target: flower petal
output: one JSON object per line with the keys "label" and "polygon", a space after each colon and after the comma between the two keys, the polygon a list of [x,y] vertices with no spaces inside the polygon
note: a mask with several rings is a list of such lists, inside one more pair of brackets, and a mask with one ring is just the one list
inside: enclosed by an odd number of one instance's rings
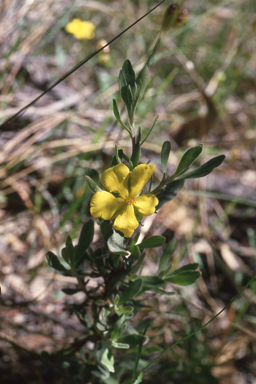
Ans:
{"label": "flower petal", "polygon": [[155,165],[143,164],[142,164],[135,167],[131,175],[130,184],[130,197],[136,197],[141,191],[145,185],[152,175],[155,169]]}
{"label": "flower petal", "polygon": [[66,25],[65,30],[69,33],[73,34],[77,39],[92,39],[94,38],[94,34],[95,26],[92,22],[88,21],[83,21],[77,18],[75,19],[74,19]]}
{"label": "flower petal", "polygon": [[135,198],[135,202],[133,204],[143,216],[148,216],[154,213],[155,212],[155,208],[158,204],[159,202],[157,198],[157,197],[152,194],[144,194],[146,195],[139,196]]}
{"label": "flower petal", "polygon": [[96,192],[93,196],[91,200],[90,207],[90,212],[93,217],[98,218],[102,218],[105,220],[109,220],[115,215],[116,211],[122,207],[125,203],[125,201],[124,200],[120,198],[116,198],[108,192],[104,191],[100,192]]}
{"label": "flower petal", "polygon": [[105,189],[107,189],[109,192],[118,193],[121,198],[125,199],[129,196],[128,185],[128,181],[129,169],[126,165],[122,164],[119,164],[115,166],[110,168],[103,172],[101,179],[101,183]]}
{"label": "flower petal", "polygon": [[115,219],[113,227],[117,230],[123,233],[125,237],[131,237],[134,231],[138,226],[139,224],[135,216],[134,209],[134,208],[132,204],[126,204],[119,216]]}

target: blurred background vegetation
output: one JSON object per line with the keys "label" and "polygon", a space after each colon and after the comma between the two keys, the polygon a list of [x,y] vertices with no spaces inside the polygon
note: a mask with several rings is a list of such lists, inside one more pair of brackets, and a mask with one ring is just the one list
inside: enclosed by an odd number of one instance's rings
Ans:
{"label": "blurred background vegetation", "polygon": [[[164,235],[168,243],[174,236],[181,242],[172,263],[198,262],[203,275],[194,286],[183,288],[171,287],[176,295],[169,296],[151,295],[147,302],[149,308],[133,320],[139,322],[146,318],[154,318],[149,334],[153,354],[144,358],[151,359],[159,351],[203,324],[229,302],[255,273],[256,241],[256,169],[255,165],[256,141],[255,117],[256,97],[256,14],[255,1],[186,0],[178,3],[189,11],[186,24],[166,33],[150,67],[150,82],[138,110],[136,123],[146,135],[155,118],[159,114],[157,126],[144,146],[143,156],[156,164],[159,170],[161,145],[166,140],[171,140],[173,149],[168,166],[171,174],[186,149],[198,143],[204,143],[204,151],[199,161],[204,162],[213,155],[226,154],[226,161],[208,177],[187,183],[179,195],[155,215],[146,218],[142,234]],[[42,351],[55,353],[80,335],[83,330],[68,304],[83,300],[80,295],[66,296],[60,289],[74,285],[73,279],[54,274],[47,264],[45,254],[65,241],[68,232],[76,239],[82,224],[89,218],[88,205],[91,195],[84,177],[93,168],[101,172],[110,165],[114,146],[130,151],[129,135],[116,124],[112,111],[112,98],[119,100],[117,76],[125,59],[129,59],[138,71],[145,63],[158,35],[164,11],[172,2],[167,1],[111,45],[108,50],[96,56],[61,83],[16,119],[1,127],[0,138],[0,283],[2,290],[0,301],[0,383],[65,383],[67,378],[60,376],[40,358]],[[156,4],[155,0],[84,1],[78,0],[2,0],[0,6],[0,104],[0,123],[3,123],[98,47],[110,40]],[[232,304],[233,305],[204,330],[166,353],[143,382],[148,383],[204,383],[237,384],[256,383],[256,281]],[[93,22],[96,27],[94,40],[79,40],[65,31],[65,25],[74,17]],[[157,267],[158,253],[153,251],[147,254],[145,269],[153,274]],[[75,375],[68,382],[81,382]],[[96,231],[95,246],[100,239]]]}

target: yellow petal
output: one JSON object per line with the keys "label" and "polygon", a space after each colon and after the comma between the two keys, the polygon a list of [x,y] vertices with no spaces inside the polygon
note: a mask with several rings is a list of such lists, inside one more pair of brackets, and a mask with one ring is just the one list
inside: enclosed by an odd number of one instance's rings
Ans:
{"label": "yellow petal", "polygon": [[152,194],[147,194],[140,196],[136,197],[134,202],[133,204],[143,216],[148,216],[154,213],[155,212],[155,208],[158,204],[159,202],[157,198],[157,197]]}
{"label": "yellow petal", "polygon": [[116,198],[108,192],[104,191],[100,192],[96,192],[93,196],[91,200],[90,207],[90,212],[93,217],[98,218],[102,218],[105,220],[109,220],[115,215],[116,211],[122,207],[125,203],[125,201],[124,200],[120,198]]}
{"label": "yellow petal", "polygon": [[155,165],[143,164],[142,164],[135,167],[131,175],[130,186],[130,197],[136,197],[141,191],[145,185],[152,175],[155,169]]}
{"label": "yellow petal", "polygon": [[128,181],[129,169],[126,165],[122,164],[119,164],[115,166],[110,168],[103,172],[101,179],[101,183],[105,189],[107,189],[109,192],[118,193],[121,198],[125,199],[129,196],[128,185]]}
{"label": "yellow petal", "polygon": [[88,21],[83,21],[77,18],[75,19],[74,19],[66,25],[65,30],[69,33],[73,34],[77,39],[92,39],[94,38],[94,34],[95,26],[92,22]]}
{"label": "yellow petal", "polygon": [[119,216],[115,219],[113,227],[117,230],[123,233],[125,237],[131,237],[134,231],[138,226],[139,224],[135,216],[133,204],[126,204],[123,209]]}

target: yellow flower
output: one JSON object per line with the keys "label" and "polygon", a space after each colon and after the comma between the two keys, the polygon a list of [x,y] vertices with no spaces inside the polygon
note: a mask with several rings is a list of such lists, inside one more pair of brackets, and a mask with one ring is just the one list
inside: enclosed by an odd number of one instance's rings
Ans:
{"label": "yellow flower", "polygon": [[94,38],[94,34],[95,26],[92,22],[88,21],[83,21],[77,18],[75,19],[74,19],[65,26],[65,30],[69,33],[73,34],[77,39],[92,39]]}
{"label": "yellow flower", "polygon": [[142,217],[151,215],[155,212],[155,208],[159,203],[157,198],[152,194],[139,195],[145,185],[152,175],[155,169],[155,165],[142,164],[135,167],[131,174],[129,168],[123,164],[119,164],[104,171],[101,178],[101,183],[107,191],[96,192],[91,199],[90,210],[92,216],[96,218],[101,218],[105,220],[110,220],[115,219],[113,226],[116,230],[121,231],[125,237],[131,237],[134,231],[139,225],[138,220],[141,221]]}

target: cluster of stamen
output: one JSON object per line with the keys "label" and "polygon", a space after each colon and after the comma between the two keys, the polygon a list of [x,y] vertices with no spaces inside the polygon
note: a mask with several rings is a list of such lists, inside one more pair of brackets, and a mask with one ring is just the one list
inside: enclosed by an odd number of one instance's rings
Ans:
{"label": "cluster of stamen", "polygon": [[134,204],[135,202],[135,198],[127,198],[126,201],[127,204]]}

